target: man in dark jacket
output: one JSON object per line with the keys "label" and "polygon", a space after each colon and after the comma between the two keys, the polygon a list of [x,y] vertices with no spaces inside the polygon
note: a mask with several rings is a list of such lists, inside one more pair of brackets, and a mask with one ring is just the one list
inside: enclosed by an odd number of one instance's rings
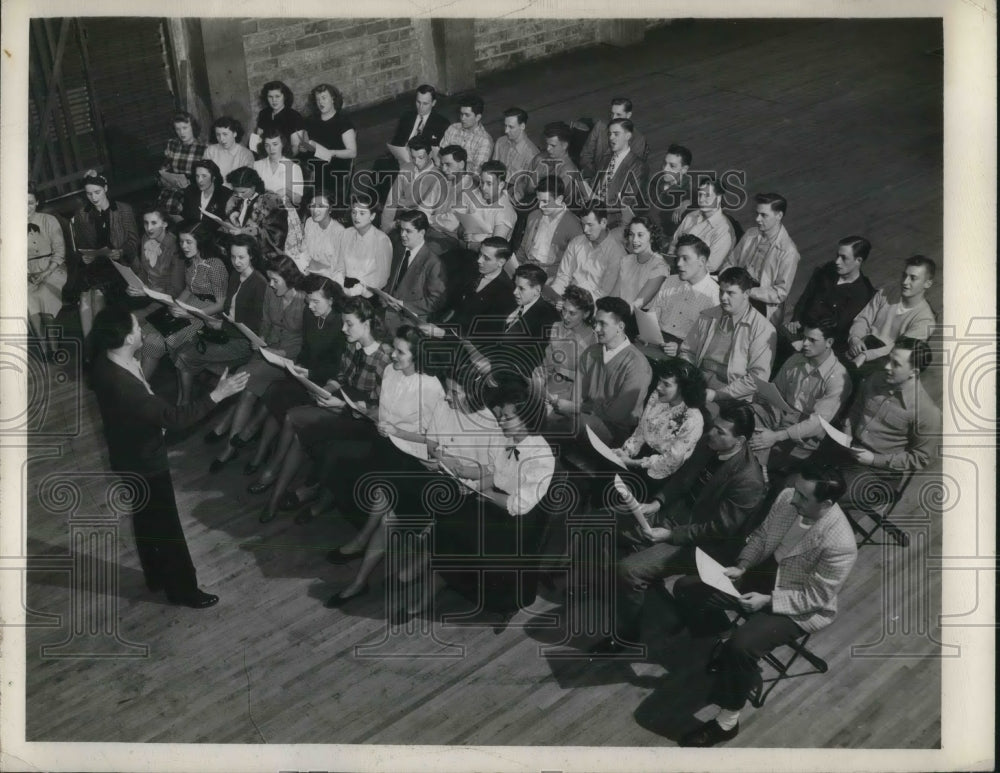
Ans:
{"label": "man in dark jacket", "polygon": [[638,550],[620,561],[617,569],[618,595],[616,638],[606,638],[590,649],[597,654],[613,654],[622,650],[619,640],[639,642],[639,623],[646,588],[652,583],[673,575],[691,573],[694,568],[694,549],[698,547],[723,565],[732,565],[756,523],[755,517],[765,498],[767,488],[761,467],[749,447],[755,424],[753,412],[745,405],[727,401],[721,406],[691,458],[664,484],[651,503],[638,506],[650,524],[650,530],[633,535],[629,529],[621,536]]}
{"label": "man in dark jacket", "polygon": [[183,429],[195,424],[209,414],[217,403],[243,390],[249,378],[249,373],[224,374],[213,391],[199,399],[182,406],[175,406],[153,393],[143,376],[136,355],[142,348],[142,334],[136,317],[126,310],[110,307],[99,312],[94,322],[95,355],[91,382],[97,398],[108,446],[111,467],[139,488],[132,516],[137,548],[147,586],[152,591],[166,590],[168,601],[197,609],[209,607],[219,602],[218,596],[200,591],[177,510],[164,437],[165,431]]}

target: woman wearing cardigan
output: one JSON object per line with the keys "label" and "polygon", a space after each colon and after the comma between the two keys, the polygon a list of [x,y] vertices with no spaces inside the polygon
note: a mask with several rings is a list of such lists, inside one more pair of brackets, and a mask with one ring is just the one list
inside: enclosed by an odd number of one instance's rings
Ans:
{"label": "woman wearing cardigan", "polygon": [[[271,353],[294,360],[301,350],[305,297],[299,288],[305,278],[291,259],[284,257],[267,269],[268,287],[264,299],[263,318],[260,335]],[[243,369],[251,375],[248,384],[237,403],[222,418],[213,431],[205,436],[210,443],[228,433],[228,444],[210,465],[210,472],[217,472],[250,441],[241,434],[245,429],[252,440],[267,419],[267,408],[260,400],[272,384],[285,378],[286,372],[266,361],[258,351]]]}
{"label": "woman wearing cardigan", "polygon": [[230,248],[230,258],[233,270],[229,277],[224,310],[226,321],[207,325],[213,330],[221,332],[225,340],[207,341],[201,336],[187,343],[171,356],[178,372],[179,386],[178,404],[183,405],[190,401],[194,377],[208,366],[237,367],[247,362],[252,354],[250,342],[233,323],[242,323],[259,336],[263,318],[263,303],[268,281],[256,267],[263,261],[255,238],[245,235],[233,236]]}
{"label": "woman wearing cardigan", "polygon": [[592,327],[595,308],[594,299],[590,292],[575,285],[569,285],[563,294],[560,310],[561,319],[552,328],[548,344],[541,364],[534,374],[534,383],[542,390],[541,394],[575,401],[577,361],[580,354],[590,346],[596,343],[596,336]]}
{"label": "woman wearing cardigan", "polygon": [[182,214],[184,222],[201,222],[210,234],[215,234],[226,214],[226,206],[232,193],[230,189],[225,187],[224,179],[217,165],[212,160],[205,159],[194,162],[190,176],[191,183],[185,190],[183,196]]}
{"label": "woman wearing cardigan", "polygon": [[[273,439],[281,432],[275,451],[256,482],[247,488],[251,494],[262,494],[274,485],[275,489],[259,520],[263,523],[273,520],[279,509],[292,509],[285,498],[286,490],[298,471],[302,461],[302,450],[287,416],[292,408],[313,403],[313,397],[298,380],[287,375],[268,387],[263,397],[269,413],[257,453],[251,465],[251,473],[262,462]],[[302,282],[308,313],[303,315],[302,331],[303,345],[292,368],[298,375],[318,385],[323,385],[336,377],[346,343],[341,312],[343,297],[339,286],[322,276],[310,274]]]}
{"label": "woman wearing cardigan", "polygon": [[[158,209],[144,211],[142,219],[143,231],[140,253],[132,269],[146,287],[175,298],[185,289],[185,263],[180,254],[177,237],[167,230],[168,221],[166,213]],[[150,299],[142,290],[126,286],[125,291],[129,299],[127,305],[142,325],[150,314],[164,307]]]}
{"label": "woman wearing cardigan", "polygon": [[83,181],[87,203],[71,219],[71,230],[75,250],[79,251],[82,261],[74,285],[79,291],[81,327],[85,339],[89,335],[94,316],[104,304],[104,292],[120,293],[125,283],[110,262],[118,261],[130,267],[138,255],[140,238],[133,210],[128,204],[109,199],[109,180],[91,169],[85,175]]}
{"label": "woman wearing cardigan", "polygon": [[[179,249],[185,263],[183,290],[175,296],[177,300],[199,309],[207,315],[217,315],[223,310],[227,291],[228,279],[225,266],[221,260],[211,256],[210,231],[198,221],[182,225],[179,232]],[[205,323],[201,320],[175,304],[169,307],[172,316],[189,320],[189,324],[165,338],[160,333],[148,320],[142,327],[141,367],[145,378],[149,381],[164,355],[177,351],[193,339]]]}

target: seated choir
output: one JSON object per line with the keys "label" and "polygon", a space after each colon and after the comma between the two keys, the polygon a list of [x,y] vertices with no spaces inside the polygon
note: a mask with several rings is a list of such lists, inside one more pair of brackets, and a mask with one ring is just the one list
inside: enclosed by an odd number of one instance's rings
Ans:
{"label": "seated choir", "polygon": [[[719,714],[682,742],[708,746],[736,735],[738,713],[755,684],[758,655],[829,623],[857,551],[841,507],[867,501],[866,487],[926,467],[936,455],[942,417],[920,381],[932,359],[928,341],[937,323],[927,299],[937,265],[922,254],[906,259],[898,290],[875,289],[863,273],[872,245],[860,235],[839,240],[836,259],[816,269],[798,300],[789,298],[800,256],[783,223],[788,202],[776,193],[756,195],[756,224],[738,238],[718,180],[688,176],[692,151],[672,143],[655,189],[624,202],[619,163],[644,179],[648,148],[631,121],[631,101],[616,97],[610,122],[595,125],[581,160],[587,183],[569,155],[570,128],[562,122],[546,125],[542,153],[526,135],[528,115],[518,107],[504,111],[504,136],[495,143],[482,124],[483,100],[465,96],[453,125],[432,111],[436,91],[427,85],[417,89],[417,112],[405,114],[389,147],[400,163],[384,203],[351,179],[358,139],[338,88],[324,83],[311,90],[309,117],[300,115],[284,82],[264,85],[250,152],[239,121],[224,115],[212,123],[213,144],[200,143],[198,120],[178,111],[159,172],[157,205],[142,209],[142,236],[130,205],[110,198],[108,178],[92,171],[83,179],[87,202],[71,220],[71,252],[83,262],[67,276],[67,251],[58,219],[38,212],[38,190],[29,186],[29,314],[42,335],[64,299],[78,298],[84,334],[96,309],[108,302],[131,308],[142,327],[141,371],[151,381],[165,355],[177,369],[179,406],[195,400],[199,373],[244,369],[250,380],[239,400],[216,419],[205,441],[228,440],[209,467],[214,474],[256,440],[245,468],[251,495],[270,493],[259,522],[295,509],[299,525],[337,508],[345,515],[360,514],[357,533],[326,556],[334,564],[360,563],[353,577],[325,605],[342,608],[368,591],[373,573],[392,546],[385,536],[398,515],[421,515],[431,524],[397,578],[419,585],[389,617],[397,623],[426,610],[442,582],[482,603],[498,630],[535,591],[508,572],[480,573],[496,556],[537,552],[550,512],[547,495],[559,465],[589,474],[576,501],[597,507],[593,494],[618,473],[609,503],[618,518],[616,633],[590,649],[613,654],[638,641],[645,588],[673,575],[695,575],[695,550],[715,558],[744,593],[723,602],[694,576],[678,580],[674,595],[679,615],[693,630],[706,624],[727,636],[715,664],[726,690]],[[635,311],[650,312],[663,337],[656,347],[635,345]],[[469,566],[428,574],[436,556],[470,555]],[[167,304],[125,283],[123,265]],[[445,486],[453,507],[436,507],[429,486]],[[843,426],[850,449],[826,436],[830,424]],[[747,618],[731,637],[727,606]],[[592,434],[610,447],[601,461],[587,436]]]}

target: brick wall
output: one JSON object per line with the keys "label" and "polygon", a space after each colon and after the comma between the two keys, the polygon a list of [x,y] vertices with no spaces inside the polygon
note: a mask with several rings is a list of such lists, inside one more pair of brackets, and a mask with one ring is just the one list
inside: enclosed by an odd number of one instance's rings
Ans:
{"label": "brick wall", "polygon": [[515,66],[525,61],[543,58],[563,51],[595,44],[597,40],[597,21],[573,19],[476,19],[474,28],[476,52],[476,74],[483,74]]}
{"label": "brick wall", "polygon": [[329,82],[343,91],[346,107],[360,107],[384,101],[416,87],[418,67],[418,46],[410,19],[341,19],[255,19],[242,22],[249,92],[255,100],[263,84],[272,79],[282,80],[291,88],[295,97],[295,107],[301,112],[305,111],[308,92],[318,83]]}

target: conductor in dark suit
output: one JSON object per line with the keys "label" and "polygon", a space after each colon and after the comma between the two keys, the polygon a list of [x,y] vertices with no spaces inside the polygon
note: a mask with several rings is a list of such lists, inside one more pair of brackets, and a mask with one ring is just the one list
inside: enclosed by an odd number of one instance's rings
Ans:
{"label": "conductor in dark suit", "polygon": [[[446,279],[444,267],[440,257],[424,239],[430,224],[427,217],[421,210],[405,210],[398,218],[400,243],[394,250],[389,281],[385,288],[385,292],[414,312],[422,323],[444,307],[446,296]],[[402,324],[413,322],[410,318],[404,315],[400,307],[389,301],[385,321],[387,331],[391,334]]]}
{"label": "conductor in dark suit", "polygon": [[201,609],[218,603],[218,596],[200,590],[177,510],[164,437],[165,431],[189,428],[207,415],[217,403],[243,390],[249,377],[246,372],[230,376],[225,371],[212,393],[184,406],[176,406],[154,394],[145,380],[136,356],[143,346],[140,324],[128,310],[108,306],[94,319],[93,336],[95,346],[91,384],[96,394],[108,446],[111,468],[117,472],[137,476],[145,485],[132,514],[137,548],[147,586],[152,591],[165,590],[170,603]]}

